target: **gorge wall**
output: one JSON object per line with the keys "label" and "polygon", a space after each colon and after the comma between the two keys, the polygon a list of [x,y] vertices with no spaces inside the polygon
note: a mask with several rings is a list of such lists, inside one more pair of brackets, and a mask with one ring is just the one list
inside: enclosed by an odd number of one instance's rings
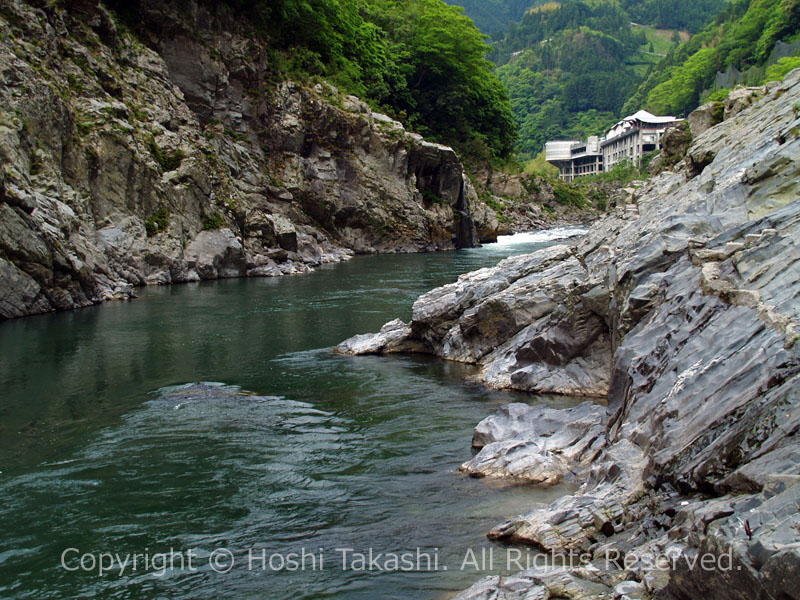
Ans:
{"label": "gorge wall", "polygon": [[577,492],[500,524],[488,534],[494,540],[524,544],[551,554],[577,553],[578,559],[563,565],[536,566],[511,577],[486,577],[458,599],[744,599],[782,600],[800,597],[795,581],[800,568],[800,344],[800,69],[747,102],[725,107],[725,121],[698,133],[678,167],[656,176],[619,200],[615,211],[594,225],[581,241],[510,259],[419,297],[410,323],[392,321],[377,334],[357,336],[336,348],[346,354],[422,352],[479,365],[478,379],[490,386],[540,392],[598,396],[607,400],[607,408],[587,402],[565,412],[523,404],[510,404],[478,425],[473,442],[479,453],[460,468],[468,474],[549,485],[570,477],[582,484]]}
{"label": "gorge wall", "polygon": [[431,251],[470,245],[477,239],[474,223],[490,233],[496,216],[478,200],[454,151],[405,130],[401,124],[371,110],[366,104],[323,83],[312,86],[268,80],[268,53],[249,28],[221,4],[206,2],[137,2],[141,28],[134,33],[97,0],[74,0],[56,3],[32,0],[0,4],[0,160],[0,319],[85,306],[108,299],[130,297],[134,286],[245,276],[275,276],[306,271],[326,262],[343,260],[354,253]]}

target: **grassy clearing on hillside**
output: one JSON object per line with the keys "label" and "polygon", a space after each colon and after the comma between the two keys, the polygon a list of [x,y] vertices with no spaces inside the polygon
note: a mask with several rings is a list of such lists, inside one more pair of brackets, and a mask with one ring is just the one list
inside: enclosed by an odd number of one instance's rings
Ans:
{"label": "grassy clearing on hillside", "polygon": [[681,43],[688,40],[690,36],[689,32],[670,29],[658,29],[651,27],[640,26],[636,25],[635,29],[639,29],[643,31],[647,40],[647,44],[642,48],[649,52],[649,46],[652,42],[655,53],[665,55],[675,44],[676,33]]}
{"label": "grassy clearing on hillside", "polygon": [[524,172],[531,175],[541,175],[553,177],[557,177],[559,172],[557,167],[547,162],[545,158],[545,151],[541,151],[538,155],[525,163]]}
{"label": "grassy clearing on hillside", "polygon": [[661,29],[636,24],[632,26],[632,29],[645,33],[646,42],[638,48],[638,52],[630,56],[626,62],[634,71],[638,77],[645,77],[651,66],[658,64],[675,45],[678,38],[682,43],[690,38],[689,32],[670,29]]}

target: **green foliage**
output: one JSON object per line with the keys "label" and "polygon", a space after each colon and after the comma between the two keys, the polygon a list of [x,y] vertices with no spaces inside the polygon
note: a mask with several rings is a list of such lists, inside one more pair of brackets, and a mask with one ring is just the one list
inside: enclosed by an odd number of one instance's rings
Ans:
{"label": "green foliage", "polygon": [[496,212],[498,216],[503,214],[505,210],[505,205],[501,202],[496,199],[492,196],[487,194],[483,200],[485,204],[491,208]]}
{"label": "green foliage", "polygon": [[[702,91],[710,87],[717,72],[733,67],[740,70],[766,65],[777,41],[793,38],[800,33],[800,0],[733,0],[722,13],[699,32],[670,52],[648,76],[624,106],[623,111],[634,110],[644,106],[653,112],[676,114],[686,114],[698,105]],[[769,75],[779,76],[783,67],[776,65]],[[788,69],[789,60],[782,64]]]}
{"label": "green foliage", "polygon": [[587,200],[579,187],[559,180],[555,180],[551,182],[554,196],[556,201],[560,204],[567,206],[572,206],[578,208],[584,208],[587,204]]}
{"label": "green foliage", "polygon": [[659,84],[648,94],[646,105],[648,109],[656,114],[670,114],[677,113],[684,114],[698,104],[700,94],[707,85],[709,80],[717,71],[716,55],[713,48],[703,48],[688,58],[682,67],[676,70],[668,80]]}
{"label": "green foliage", "polygon": [[148,140],[148,146],[151,154],[163,172],[171,171],[176,169],[181,165],[182,161],[185,157],[185,153],[181,150],[168,151],[161,148],[151,135]]}
{"label": "green foliage", "polygon": [[614,182],[625,185],[637,180],[644,180],[648,178],[648,174],[646,168],[653,159],[658,153],[658,151],[645,154],[642,158],[641,166],[639,167],[625,160],[615,163],[610,170],[593,175],[582,177],[577,180],[582,184],[588,184],[594,182]]}
{"label": "green foliage", "polygon": [[474,21],[476,26],[484,33],[495,39],[502,39],[512,21],[519,21],[527,10],[535,3],[531,0],[443,0],[448,4],[463,7],[466,14]]}
{"label": "green foliage", "polygon": [[224,131],[225,134],[239,141],[246,143],[250,143],[250,138],[246,135],[235,131],[230,129],[225,128]]}
{"label": "green foliage", "polygon": [[645,153],[641,158],[639,169],[642,174],[646,173],[648,167],[653,160],[660,154],[660,150],[656,150],[649,152]]}
{"label": "green foliage", "polygon": [[720,102],[725,100],[729,94],[731,90],[728,88],[720,88],[714,92],[709,95],[706,99],[706,101],[711,101]]}
{"label": "green foliage", "polygon": [[379,101],[393,114],[424,135],[452,144],[469,153],[485,154],[489,150],[489,156],[508,156],[514,149],[516,141],[516,127],[506,91],[491,70],[492,64],[485,58],[488,48],[481,33],[461,11],[438,0],[368,0],[368,18],[385,33],[388,55],[392,57],[389,71],[400,77]]}
{"label": "green foliage", "polygon": [[542,151],[526,163],[524,170],[526,174],[535,175],[537,174],[546,176],[555,177],[558,175],[558,168],[546,161],[545,151]]}
{"label": "green foliage", "polygon": [[437,204],[445,204],[445,200],[440,196],[433,191],[434,190],[426,189],[421,192],[424,200],[428,205]]}
{"label": "green foliage", "polygon": [[134,121],[146,122],[149,118],[148,113],[141,107],[134,104],[129,105],[130,113],[129,121]]}
{"label": "green foliage", "polygon": [[782,81],[789,72],[797,68],[800,68],[800,57],[784,57],[775,64],[770,66],[767,68],[765,78],[766,82],[777,81]]}
{"label": "green foliage", "polygon": [[694,32],[699,31],[708,20],[718,14],[724,9],[726,4],[726,0],[621,0],[620,5],[628,14],[631,20],[638,23],[646,23],[659,28],[667,29],[686,30]]}
{"label": "green foliage", "polygon": [[165,207],[161,207],[145,221],[145,227],[148,237],[151,237],[166,230],[169,224],[169,210]]}
{"label": "green foliage", "polygon": [[201,214],[201,218],[204,230],[216,230],[222,228],[224,224],[224,220],[221,214],[217,212],[212,214],[209,214],[202,210]]}
{"label": "green foliage", "polygon": [[634,180],[639,179],[645,179],[640,174],[639,170],[633,165],[625,161],[621,161],[614,164],[610,170],[592,176],[600,181],[618,182],[624,185],[629,183]]}
{"label": "green foliage", "polygon": [[30,163],[29,172],[30,176],[34,176],[39,174],[43,167],[42,161],[36,150],[30,154]]}
{"label": "green foliage", "polygon": [[83,136],[90,134],[95,124],[91,122],[87,121],[77,120],[76,118],[75,124],[75,128],[78,135]]}
{"label": "green foliage", "polygon": [[600,49],[603,58],[619,61],[626,48],[635,49],[645,43],[644,33],[631,29],[629,16],[615,3],[595,2],[588,0],[567,0],[561,3],[554,3],[545,9],[529,11],[520,23],[512,26],[504,39],[496,45],[492,57],[498,65],[507,63],[515,51],[541,48],[540,57],[545,68],[554,68],[559,62],[568,64],[571,71],[586,71],[592,67],[585,61],[597,44],[582,44],[570,47],[569,38],[559,45],[557,37],[564,32],[569,32],[571,39],[577,32],[603,34],[608,37]]}

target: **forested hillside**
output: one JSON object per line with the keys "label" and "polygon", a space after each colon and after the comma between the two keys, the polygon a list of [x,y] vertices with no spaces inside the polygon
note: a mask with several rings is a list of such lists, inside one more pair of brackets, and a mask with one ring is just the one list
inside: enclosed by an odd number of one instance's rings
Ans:
{"label": "forested hillside", "polygon": [[[357,95],[429,138],[486,155],[505,156],[514,150],[516,130],[506,93],[485,57],[488,49],[481,33],[461,11],[437,0],[226,0],[219,3],[220,19],[225,19],[224,6],[236,13],[243,12],[270,48],[274,79],[289,77],[300,79],[318,77],[327,79],[344,91]],[[140,17],[134,3],[123,0],[112,0],[108,3],[134,28],[138,26]]]}
{"label": "forested hillside", "polygon": [[[800,40],[800,2],[796,0],[737,0],[700,32],[670,52],[664,60],[654,68],[625,106],[625,110],[633,110],[639,106],[658,113],[686,114],[700,103],[702,92],[711,87],[718,72],[734,69],[738,72],[750,72],[750,76],[740,78],[742,83],[759,84],[770,78],[779,78],[792,68],[800,66],[800,57],[785,57],[778,63],[778,57],[773,54],[777,42],[794,43]],[[723,97],[727,90],[718,90],[716,97]]]}
{"label": "forested hillside", "polygon": [[702,0],[695,2],[684,0],[621,0],[620,5],[626,12],[632,21],[639,24],[646,24],[661,29],[686,30],[692,32],[699,31],[709,19],[723,10],[727,4],[727,0]]}
{"label": "forested hillside", "polygon": [[515,117],[520,129],[520,150],[527,155],[534,155],[541,151],[546,140],[556,138],[576,138],[601,133],[621,116],[626,102],[657,63],[677,42],[688,37],[687,31],[698,31],[705,21],[722,9],[725,0],[702,0],[696,3],[685,0],[627,0],[620,3],[583,0],[566,0],[562,2],[539,3],[527,12],[519,23],[513,24],[504,38],[494,44],[490,58],[498,65],[497,74],[509,92]]}
{"label": "forested hillside", "polygon": [[447,4],[464,7],[466,13],[475,23],[480,30],[494,39],[503,39],[512,21],[520,21],[526,10],[539,2],[535,0],[444,0]]}
{"label": "forested hillside", "polygon": [[515,115],[520,126],[522,153],[537,154],[549,138],[575,137],[598,132],[613,123],[623,104],[637,83],[636,73],[627,61],[646,41],[644,33],[630,28],[628,15],[615,4],[591,4],[569,0],[563,4],[544,5],[527,14],[521,23],[512,27],[505,39],[495,46],[492,58],[498,65],[498,76],[509,91]]}

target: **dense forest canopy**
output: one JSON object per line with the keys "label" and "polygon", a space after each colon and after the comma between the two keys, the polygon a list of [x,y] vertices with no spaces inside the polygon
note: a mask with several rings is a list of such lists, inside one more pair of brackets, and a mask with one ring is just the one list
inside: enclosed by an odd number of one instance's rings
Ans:
{"label": "dense forest canopy", "polygon": [[721,12],[727,4],[727,0],[701,0],[697,1],[677,0],[621,0],[620,5],[634,23],[644,24],[663,29],[685,30],[691,32],[697,32],[705,25],[707,21]]}
{"label": "dense forest canopy", "polygon": [[480,30],[494,39],[502,39],[505,35],[512,22],[521,20],[526,10],[537,4],[537,0],[444,0],[447,4],[463,7],[465,12],[475,23]]}

